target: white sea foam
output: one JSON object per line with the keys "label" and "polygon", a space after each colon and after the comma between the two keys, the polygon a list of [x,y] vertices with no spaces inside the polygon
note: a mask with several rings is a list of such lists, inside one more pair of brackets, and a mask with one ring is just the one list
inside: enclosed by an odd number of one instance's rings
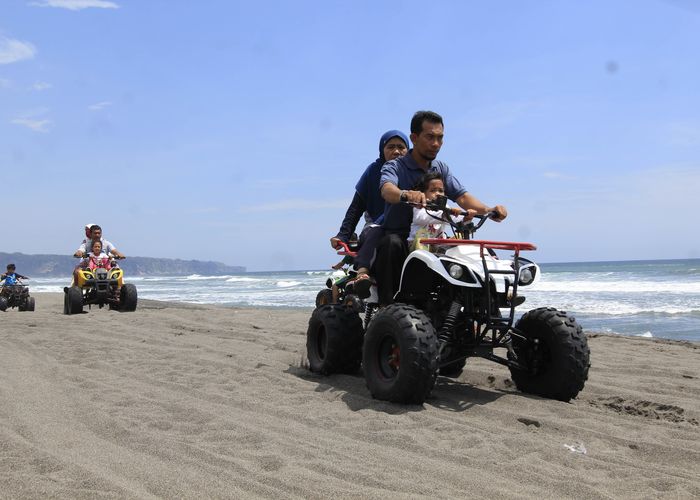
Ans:
{"label": "white sea foam", "polygon": [[546,291],[587,292],[592,292],[596,293],[605,292],[617,292],[636,293],[645,292],[668,293],[677,293],[700,294],[700,282],[656,281],[645,281],[633,280],[623,281],[617,280],[613,281],[599,280],[552,280],[544,278],[531,287],[533,290]]}
{"label": "white sea foam", "polygon": [[228,275],[214,276],[204,276],[196,274],[192,274],[194,275],[190,275],[183,278],[185,280],[195,281],[204,280],[219,280],[231,278],[232,277]]}
{"label": "white sea foam", "polygon": [[259,282],[262,280],[259,278],[253,278],[241,276],[234,276],[224,280],[227,282]]}
{"label": "white sea foam", "polygon": [[284,288],[297,286],[302,284],[302,282],[296,281],[278,281],[276,284],[277,287]]}

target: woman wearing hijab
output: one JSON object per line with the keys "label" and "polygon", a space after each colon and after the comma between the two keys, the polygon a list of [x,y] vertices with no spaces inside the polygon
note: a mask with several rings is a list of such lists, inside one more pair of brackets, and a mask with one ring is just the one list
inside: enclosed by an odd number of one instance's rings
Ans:
{"label": "woman wearing hijab", "polygon": [[358,223],[363,214],[365,218],[365,228],[360,236],[360,247],[355,262],[358,277],[355,281],[355,292],[361,296],[368,296],[370,284],[368,272],[376,245],[366,240],[375,238],[371,235],[381,236],[379,231],[369,231],[373,227],[382,223],[385,206],[385,202],[380,193],[379,184],[382,166],[388,161],[395,159],[406,154],[408,150],[408,139],[405,134],[398,130],[389,130],[381,136],[379,144],[379,158],[367,167],[357,183],[353,199],[347,210],[338,234],[330,239],[331,246],[336,249],[340,247],[340,241],[348,242]]}

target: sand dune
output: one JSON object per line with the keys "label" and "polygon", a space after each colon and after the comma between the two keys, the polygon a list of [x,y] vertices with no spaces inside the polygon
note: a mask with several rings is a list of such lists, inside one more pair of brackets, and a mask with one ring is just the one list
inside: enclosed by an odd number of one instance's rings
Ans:
{"label": "sand dune", "polygon": [[460,380],[441,379],[424,406],[400,406],[371,399],[361,374],[320,377],[303,368],[306,326],[311,310],[234,309],[143,301],[135,314],[96,309],[79,316],[62,315],[62,294],[36,294],[37,312],[6,311],[0,318],[0,497],[84,497],[389,498],[685,498],[700,497],[700,349],[698,344],[602,336],[590,336],[592,364],[589,381],[578,399],[569,404],[525,395],[514,390],[506,368],[481,360],[470,360]]}

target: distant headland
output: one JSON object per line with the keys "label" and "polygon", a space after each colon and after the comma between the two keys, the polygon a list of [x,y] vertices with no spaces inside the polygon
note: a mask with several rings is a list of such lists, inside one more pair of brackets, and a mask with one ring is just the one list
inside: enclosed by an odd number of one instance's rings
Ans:
{"label": "distant headland", "polygon": [[[205,275],[221,275],[245,273],[247,269],[243,266],[231,266],[218,262],[145,257],[130,257],[118,263],[124,270],[127,276],[172,276],[196,274]],[[69,276],[76,265],[79,261],[71,256],[46,254],[31,255],[20,253],[8,253],[0,252],[0,272],[4,272],[7,263],[15,263],[18,273],[32,277]]]}

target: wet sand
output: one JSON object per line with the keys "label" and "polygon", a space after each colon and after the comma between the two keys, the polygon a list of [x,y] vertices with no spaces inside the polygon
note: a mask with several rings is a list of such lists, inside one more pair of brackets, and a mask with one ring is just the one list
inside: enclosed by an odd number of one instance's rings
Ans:
{"label": "wet sand", "polygon": [[521,394],[513,387],[507,368],[482,360],[470,360],[458,381],[440,378],[431,398],[422,406],[401,406],[371,399],[361,374],[320,377],[304,369],[306,327],[311,310],[238,309],[142,301],[134,314],[95,309],[83,315],[63,316],[61,294],[34,294],[38,309],[33,313],[10,311],[0,315],[0,497],[119,498],[176,497],[309,498],[699,498],[700,489],[700,345],[652,339],[589,335],[592,365],[587,384],[577,399],[569,404]]}

